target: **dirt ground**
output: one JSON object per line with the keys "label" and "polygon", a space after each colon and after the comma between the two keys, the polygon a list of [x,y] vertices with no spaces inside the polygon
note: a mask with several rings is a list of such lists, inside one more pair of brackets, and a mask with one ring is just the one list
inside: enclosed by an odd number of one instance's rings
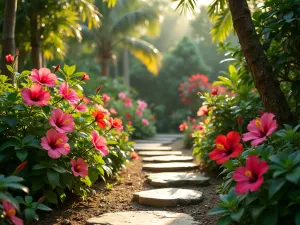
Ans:
{"label": "dirt ground", "polygon": [[[103,182],[99,182],[94,185],[94,189],[96,190],[96,194],[84,200],[75,196],[69,197],[65,203],[54,210],[50,213],[42,215],[39,222],[35,223],[35,225],[50,225],[55,224],[76,225],[85,224],[87,219],[110,212],[125,211],[150,210],[164,210],[189,214],[202,224],[207,225],[215,224],[216,220],[216,217],[210,216],[207,215],[208,211],[217,205],[219,201],[218,195],[216,192],[216,186],[222,182],[217,178],[215,174],[202,170],[206,175],[210,177],[210,185],[205,187],[195,187],[191,186],[186,188],[203,191],[204,200],[199,204],[188,206],[179,206],[172,208],[157,208],[145,206],[142,206],[132,201],[132,194],[141,190],[154,189],[145,182],[145,173],[142,169],[142,161],[139,159],[128,164],[120,173],[118,178],[110,181],[109,183],[112,184],[112,188],[107,190]],[[182,150],[185,155],[191,155],[192,154],[191,150],[183,150],[181,141],[177,141],[172,146],[174,150]]]}

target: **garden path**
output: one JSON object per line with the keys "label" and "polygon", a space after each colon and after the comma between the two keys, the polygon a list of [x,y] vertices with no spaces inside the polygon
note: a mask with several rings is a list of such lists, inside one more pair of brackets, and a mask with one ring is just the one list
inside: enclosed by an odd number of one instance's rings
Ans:
{"label": "garden path", "polygon": [[[189,205],[202,204],[205,197],[201,189],[202,186],[208,186],[210,182],[210,178],[205,176],[200,170],[199,163],[195,163],[190,151],[176,151],[172,146],[173,143],[181,139],[181,135],[173,135],[161,134],[152,139],[136,141],[135,149],[142,158],[143,163],[142,170],[153,173],[146,174],[146,181],[152,189],[145,187],[145,190],[133,193],[133,201],[142,206],[150,206],[154,208],[150,211],[143,208],[144,210],[119,212],[102,214],[101,216],[91,218],[87,220],[87,224],[92,225],[96,224],[119,225],[188,225],[211,224],[204,221],[194,219],[191,215],[185,213],[171,212],[169,207],[185,207]],[[192,186],[196,186],[198,190],[195,190]]]}

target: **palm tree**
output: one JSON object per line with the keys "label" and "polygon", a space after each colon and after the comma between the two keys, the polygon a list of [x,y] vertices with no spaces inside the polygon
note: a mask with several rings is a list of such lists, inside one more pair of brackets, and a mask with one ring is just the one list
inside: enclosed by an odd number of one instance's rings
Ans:
{"label": "palm tree", "polygon": [[[157,11],[145,4],[144,5],[139,1],[130,0],[130,5],[128,0],[119,0],[113,9],[107,2],[99,2],[97,5],[101,14],[103,15],[101,27],[93,32],[94,39],[97,45],[98,57],[101,61],[102,75],[106,76],[109,75],[109,62],[112,58],[117,48],[120,47],[127,50],[137,58],[146,66],[148,70],[154,74],[157,74],[160,66],[161,53],[152,45],[144,40],[138,38],[140,36],[147,33],[153,34],[157,29],[157,22],[159,21],[159,17]],[[126,59],[126,50],[124,54],[124,59]]]}
{"label": "palm tree", "polygon": [[17,0],[6,0],[5,3],[4,7],[2,6],[4,9],[3,18],[3,22],[2,43],[2,47],[1,64],[1,68],[2,74],[6,75],[10,78],[12,83],[14,82],[14,76],[7,70],[6,65],[5,56],[9,54],[10,54],[14,55],[15,51],[15,24],[16,16]]}

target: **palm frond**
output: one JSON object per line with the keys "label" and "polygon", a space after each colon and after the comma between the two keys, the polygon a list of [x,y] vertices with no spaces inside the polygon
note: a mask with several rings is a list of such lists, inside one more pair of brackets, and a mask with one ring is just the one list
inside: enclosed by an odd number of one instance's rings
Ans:
{"label": "palm frond", "polygon": [[122,40],[121,44],[128,48],[131,53],[144,64],[149,71],[155,75],[157,75],[161,66],[161,61],[162,57],[159,51],[154,46],[147,42],[143,40],[131,37],[127,37],[123,39]]}
{"label": "palm frond", "polygon": [[226,8],[226,4],[227,4],[226,0],[215,0],[209,5],[208,10],[208,14],[211,18],[212,17],[216,15],[219,14]]}
{"label": "palm frond", "polygon": [[173,0],[173,2],[178,2],[178,4],[176,8],[176,10],[180,10],[180,14],[181,13],[189,11],[193,13],[195,13],[195,9],[197,6],[197,1],[195,0]]}
{"label": "palm frond", "polygon": [[210,33],[212,34],[212,40],[215,41],[221,41],[219,42],[225,41],[228,36],[230,31],[233,29],[233,25],[231,13],[229,9],[230,8],[226,8],[216,16],[212,17],[212,19],[215,23]]}
{"label": "palm frond", "polygon": [[116,3],[117,5],[117,0],[103,0],[103,2],[107,2],[109,8],[115,7]]}
{"label": "palm frond", "polygon": [[136,27],[140,25],[146,25],[146,23],[151,23],[155,21],[158,21],[159,17],[156,11],[151,8],[141,8],[134,11],[131,11],[127,13],[119,19],[111,26],[110,30],[113,35],[115,35],[127,33],[131,31]]}

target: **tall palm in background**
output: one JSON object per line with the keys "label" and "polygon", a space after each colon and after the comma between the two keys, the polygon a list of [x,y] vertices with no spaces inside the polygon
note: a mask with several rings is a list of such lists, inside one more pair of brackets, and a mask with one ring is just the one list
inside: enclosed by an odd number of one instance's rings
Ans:
{"label": "tall palm in background", "polygon": [[[97,5],[102,16],[102,24],[99,29],[94,29],[92,34],[97,46],[97,54],[100,61],[102,70],[101,74],[105,76],[109,75],[109,62],[115,55],[118,48],[123,48],[127,49],[146,66],[148,70],[154,74],[157,74],[160,66],[161,55],[155,47],[149,43],[139,38],[141,35],[148,34],[153,34],[157,33],[157,24],[159,21],[158,11],[151,7],[144,2],[133,0],[119,0],[113,8],[113,2],[98,2]],[[124,56],[126,62],[126,53],[125,51]]]}

